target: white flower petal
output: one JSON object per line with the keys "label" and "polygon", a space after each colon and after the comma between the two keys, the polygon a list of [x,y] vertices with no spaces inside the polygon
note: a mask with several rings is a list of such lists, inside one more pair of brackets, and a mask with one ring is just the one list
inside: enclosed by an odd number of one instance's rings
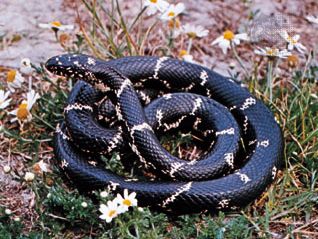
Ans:
{"label": "white flower petal", "polygon": [[13,123],[19,120],[17,119],[19,118],[15,117],[11,119],[10,122]]}
{"label": "white flower petal", "polygon": [[31,67],[31,62],[29,58],[23,58],[20,63],[20,70],[23,74],[30,75],[32,74],[33,70],[32,65]]}
{"label": "white flower petal", "polygon": [[135,199],[136,195],[136,192],[132,192],[129,196],[130,199]]}
{"label": "white flower petal", "polygon": [[118,208],[118,214],[121,214],[127,212],[129,210],[128,206],[124,205],[120,205]]}
{"label": "white flower petal", "polygon": [[[176,17],[185,10],[185,5],[183,3],[179,3],[175,5],[174,4],[168,5],[170,6],[166,9],[161,17],[162,20],[165,21],[173,19]],[[174,14],[169,14],[172,13]]]}
{"label": "white flower petal", "polygon": [[287,32],[288,31],[283,30],[285,31],[283,31],[280,33],[281,37],[287,41],[288,41],[289,35]]}
{"label": "white flower petal", "polygon": [[298,44],[295,44],[296,49],[301,53],[303,53],[307,51],[307,48],[303,45],[300,43],[296,43]]}
{"label": "white flower petal", "polygon": [[74,25],[64,25],[59,22],[50,22],[52,23],[45,24],[41,23],[37,25],[41,28],[48,29],[67,30],[72,30],[74,29]]}
{"label": "white flower petal", "polygon": [[306,18],[309,22],[313,23],[318,24],[318,17],[311,16],[307,16]]}
{"label": "white flower petal", "polygon": [[240,39],[239,38],[235,38],[234,37],[233,42],[235,45],[239,45],[240,43]]}
{"label": "white flower petal", "polygon": [[8,99],[9,95],[10,95],[10,91],[4,92],[4,90],[0,90],[0,109],[5,109],[9,104],[12,99]]}
{"label": "white flower petal", "polygon": [[52,25],[48,24],[41,23],[37,25],[41,28],[48,29],[52,27],[50,26]]}
{"label": "white flower petal", "polygon": [[1,103],[0,104],[0,109],[4,109],[8,106],[12,99],[7,99],[9,100],[4,101]]}
{"label": "white flower petal", "polygon": [[291,50],[290,51],[294,49],[294,45],[289,43],[287,48],[289,49],[287,50]]}
{"label": "white flower petal", "polygon": [[196,38],[197,37],[202,37],[207,36],[209,32],[208,30],[203,28],[203,27],[199,25],[197,26],[191,25],[187,23],[187,24],[182,27],[183,32],[186,34],[194,34]]}
{"label": "white flower petal", "polygon": [[151,5],[149,7],[148,5],[147,12],[148,17],[149,16],[154,15],[157,11],[158,10],[155,6]]}
{"label": "white flower petal", "polygon": [[108,209],[106,205],[105,204],[101,204],[99,210],[100,212],[105,213],[106,213]]}
{"label": "white flower petal", "polygon": [[299,38],[300,40],[300,35],[295,35],[291,38],[295,41],[298,42]]}
{"label": "white flower petal", "polygon": [[27,93],[27,109],[30,111],[34,104],[40,97],[40,95],[39,94],[34,91],[36,90],[31,90],[31,91]]}
{"label": "white flower petal", "polygon": [[105,214],[101,214],[99,217],[100,219],[105,220],[106,220],[107,216]]}
{"label": "white flower petal", "polygon": [[63,26],[57,27],[58,29],[63,31],[64,30],[73,30],[74,28],[74,26],[72,25],[61,25]]}
{"label": "white flower petal", "polygon": [[14,92],[15,90],[15,88],[20,88],[23,82],[24,82],[24,78],[19,71],[15,70],[15,76],[12,82],[7,82],[8,87],[11,92]]}
{"label": "white flower petal", "polygon": [[153,2],[149,0],[145,0],[144,2],[144,6],[149,8],[147,10],[148,15],[152,15],[156,13],[157,11],[162,12],[163,12],[169,7],[169,3],[163,0],[158,0],[155,2]]}
{"label": "white flower petal", "polygon": [[213,45],[218,44],[219,43],[224,40],[225,40],[223,36],[221,36],[217,38],[210,44]]}
{"label": "white flower petal", "polygon": [[[10,93],[8,90],[4,95],[2,99],[3,100],[7,99],[9,97]],[[3,92],[4,92],[4,91],[3,90]]]}
{"label": "white flower petal", "polygon": [[185,4],[180,2],[181,3],[179,3],[175,6],[175,10],[177,16],[178,15],[184,11],[185,9]]}
{"label": "white flower petal", "polygon": [[280,57],[281,58],[286,58],[292,54],[285,49],[283,50],[279,52],[278,52],[276,56]]}
{"label": "white flower petal", "polygon": [[246,33],[239,33],[241,34],[236,34],[235,37],[237,39],[248,41],[250,40],[248,34]]}
{"label": "white flower petal", "polygon": [[166,11],[166,10],[169,6],[170,4],[167,2],[163,0],[158,0],[157,3],[157,8],[158,8],[160,12],[162,12]]}
{"label": "white flower petal", "polygon": [[183,60],[191,63],[193,62],[193,56],[188,54],[184,55],[182,57]]}
{"label": "white flower petal", "polygon": [[48,164],[44,163],[43,159],[42,161],[41,159],[38,163],[38,164],[40,168],[43,172],[48,172]]}
{"label": "white flower petal", "polygon": [[266,55],[266,51],[264,49],[260,48],[256,49],[254,51],[255,54],[262,55],[262,56]]}
{"label": "white flower petal", "polygon": [[219,43],[219,45],[222,50],[224,54],[227,54],[227,51],[230,46],[230,41],[224,39],[224,40]]}
{"label": "white flower petal", "polygon": [[127,198],[128,196],[128,190],[126,189],[124,189],[124,198]]}

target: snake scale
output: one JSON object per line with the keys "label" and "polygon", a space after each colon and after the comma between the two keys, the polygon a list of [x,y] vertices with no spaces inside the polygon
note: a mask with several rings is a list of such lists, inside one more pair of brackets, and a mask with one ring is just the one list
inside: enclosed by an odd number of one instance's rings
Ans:
{"label": "snake scale", "polygon": [[[136,192],[139,205],[152,207],[160,210],[177,214],[193,213],[202,211],[235,210],[245,206],[257,198],[275,178],[277,170],[282,165],[283,149],[283,140],[281,130],[269,109],[259,100],[233,80],[220,75],[205,67],[167,57],[141,56],[125,57],[108,61],[100,60],[90,56],[78,54],[65,54],[50,58],[45,66],[53,74],[78,79],[70,94],[64,112],[64,121],[56,127],[54,151],[58,164],[67,176],[80,190],[87,192],[98,189],[107,189],[115,192],[121,192],[125,189]],[[199,133],[209,150],[197,160],[184,160],[171,155],[160,143],[159,138],[166,133],[178,131],[178,128]],[[115,151],[130,161],[138,159],[145,171],[158,176],[149,180],[123,177],[107,169],[99,159],[101,154],[109,155]]]}

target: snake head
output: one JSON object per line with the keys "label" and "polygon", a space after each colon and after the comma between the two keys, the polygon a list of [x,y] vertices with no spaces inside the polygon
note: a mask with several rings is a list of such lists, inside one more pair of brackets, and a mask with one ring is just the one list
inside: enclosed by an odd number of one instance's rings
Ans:
{"label": "snake head", "polygon": [[86,55],[78,54],[65,54],[61,55],[55,56],[49,59],[45,64],[46,69],[51,72],[57,75],[68,77],[77,78],[84,78],[85,75],[86,77],[87,72],[89,72],[91,67],[95,65],[97,60],[94,58]]}
{"label": "snake head", "polygon": [[81,54],[65,54],[50,58],[45,64],[46,69],[52,73],[57,75],[79,79],[83,80],[92,85],[96,88],[104,92],[109,90],[108,84],[104,82],[100,78],[104,76],[105,65],[105,62],[103,62],[90,56],[85,55]]}

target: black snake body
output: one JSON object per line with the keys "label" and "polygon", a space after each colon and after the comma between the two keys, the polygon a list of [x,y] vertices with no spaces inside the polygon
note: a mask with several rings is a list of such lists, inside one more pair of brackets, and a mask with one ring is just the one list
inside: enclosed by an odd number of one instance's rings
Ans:
{"label": "black snake body", "polygon": [[[65,121],[57,128],[54,151],[59,164],[68,177],[82,190],[88,191],[104,188],[118,192],[128,189],[136,192],[139,206],[151,206],[175,213],[189,213],[207,210],[231,210],[244,206],[260,195],[274,178],[282,160],[283,142],[281,131],[272,114],[264,104],[235,82],[199,65],[184,62],[166,57],[126,57],[105,62],[86,55],[67,54],[54,57],[47,61],[46,68],[53,73],[82,80],[77,82],[70,95],[65,110]],[[199,132],[209,145],[210,150],[199,160],[185,161],[171,155],[161,146],[156,135],[182,126],[186,129],[190,127]],[[131,151],[149,171],[158,175],[163,180],[157,181],[143,181],[124,178],[102,167],[97,159],[99,154],[110,154],[115,150],[120,151],[122,155]],[[110,128],[104,128],[102,121]]]}

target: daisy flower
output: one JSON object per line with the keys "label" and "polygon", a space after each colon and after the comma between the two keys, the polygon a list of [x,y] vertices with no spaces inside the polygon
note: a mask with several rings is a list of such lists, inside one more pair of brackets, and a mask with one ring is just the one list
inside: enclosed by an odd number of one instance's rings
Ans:
{"label": "daisy flower", "polygon": [[162,20],[165,21],[171,20],[178,16],[180,14],[185,10],[185,5],[183,3],[179,3],[175,5],[173,4],[169,5],[169,6],[166,11],[165,11],[161,17]]}
{"label": "daisy flower", "polygon": [[57,31],[62,30],[60,31],[69,30],[73,30],[74,28],[74,26],[72,25],[64,25],[60,23],[62,22],[57,21],[53,21],[51,22],[46,24],[42,23],[39,24],[40,29],[41,28],[48,29],[52,29],[53,31]]}
{"label": "daisy flower", "polygon": [[145,0],[144,2],[144,6],[147,7],[147,12],[148,16],[155,14],[157,11],[162,12],[163,12],[168,8],[169,4],[169,3],[163,0]]}
{"label": "daisy flower", "polygon": [[13,212],[9,209],[5,209],[5,214],[7,215],[11,215],[12,213]]}
{"label": "daisy flower", "polygon": [[9,172],[10,174],[11,168],[9,165],[5,165],[4,167],[3,165],[3,169],[4,173],[8,174]]}
{"label": "daisy flower", "polygon": [[172,38],[176,38],[182,33],[181,22],[180,23],[179,19],[175,18],[176,19],[172,19],[168,21],[168,27],[173,33]]}
{"label": "daisy flower", "polygon": [[107,191],[104,191],[100,192],[100,197],[102,198],[106,198],[108,196],[108,192]]}
{"label": "daisy flower", "polygon": [[273,48],[265,47],[265,49],[261,48],[256,49],[254,52],[259,55],[271,57],[286,58],[292,54],[285,49],[281,51],[279,49],[275,48]]}
{"label": "daisy flower", "polygon": [[27,122],[31,120],[32,118],[31,109],[36,101],[36,100],[40,98],[39,94],[37,92],[36,94],[34,90],[31,90],[31,91],[27,93],[27,100],[23,100],[19,106],[18,105],[18,109],[14,109],[16,110],[10,112],[10,114],[17,116],[10,121],[13,122],[14,122],[18,120],[20,122],[27,121]]}
{"label": "daisy flower", "polygon": [[210,31],[206,29],[199,25],[197,26],[192,25],[188,24],[187,24],[182,27],[183,32],[189,36],[190,38],[194,38],[198,37],[199,38],[207,36],[209,32]]}
{"label": "daisy flower", "polygon": [[281,35],[288,43],[288,50],[292,51],[295,47],[300,53],[304,53],[307,50],[305,46],[298,42],[300,35],[296,35],[292,37],[286,32],[288,31],[283,31]]}
{"label": "daisy flower", "polygon": [[49,165],[42,160],[41,160],[33,165],[33,169],[36,173],[47,172],[49,171]]}
{"label": "daisy flower", "polygon": [[25,181],[30,182],[34,180],[35,176],[35,174],[31,172],[26,172],[24,178]]}
{"label": "daisy flower", "polygon": [[192,63],[194,62],[193,60],[193,56],[189,54],[186,50],[181,50],[179,54],[179,56],[180,56],[182,60]]}
{"label": "daisy flower", "polygon": [[0,109],[5,109],[9,104],[11,100],[12,99],[6,99],[9,97],[10,93],[9,91],[5,92],[4,90],[0,90]]}
{"label": "daisy flower", "polygon": [[311,16],[307,16],[306,18],[309,22],[313,23],[318,24],[318,17]]}
{"label": "daisy flower", "polygon": [[126,188],[124,191],[124,197],[123,197],[119,194],[116,195],[118,196],[114,199],[114,203],[115,202],[119,204],[120,211],[123,212],[127,211],[130,206],[137,206],[137,199],[135,198],[137,193],[133,192],[129,194],[128,195],[128,191]]}
{"label": "daisy flower", "polygon": [[31,65],[31,62],[29,58],[23,58],[20,63],[20,72],[27,75],[31,75],[33,71],[33,69]]}
{"label": "daisy flower", "polygon": [[117,217],[120,212],[117,202],[113,201],[109,201],[108,200],[107,205],[103,204],[101,204],[99,210],[102,214],[98,217],[101,218],[99,219],[106,220],[107,223],[111,222],[113,218]]}
{"label": "daisy flower", "polygon": [[24,79],[20,73],[16,70],[12,69],[13,70],[9,70],[7,74],[7,81],[8,87],[11,92],[14,92],[15,90],[15,88],[20,88],[22,84],[24,81]]}
{"label": "daisy flower", "polygon": [[238,45],[239,45],[241,40],[243,40],[248,41],[249,39],[248,35],[246,33],[236,34],[229,30],[226,30],[223,34],[223,35],[215,39],[211,44],[212,45],[218,44],[219,46],[222,50],[224,54],[226,54],[228,49],[231,45],[231,44]]}

